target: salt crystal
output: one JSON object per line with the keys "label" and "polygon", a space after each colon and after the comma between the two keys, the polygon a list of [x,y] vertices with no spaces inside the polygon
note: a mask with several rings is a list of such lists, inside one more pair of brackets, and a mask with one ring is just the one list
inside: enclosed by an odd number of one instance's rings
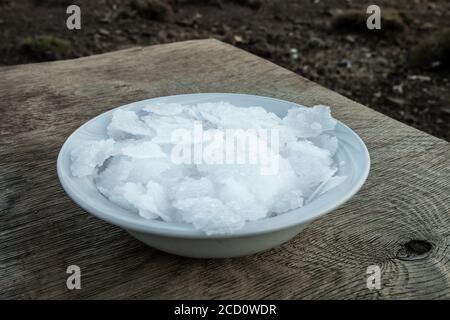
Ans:
{"label": "salt crystal", "polygon": [[129,157],[138,159],[153,158],[167,158],[167,154],[162,151],[161,147],[157,144],[151,141],[136,141],[138,142],[130,141],[132,142],[123,143],[123,145],[120,149],[120,153],[124,155]]}
{"label": "salt crystal", "polygon": [[96,168],[102,165],[104,161],[113,155],[115,151],[115,142],[111,139],[106,140],[91,141],[80,146],[74,149],[71,153],[71,170],[73,175],[77,177],[82,177],[92,175],[95,173]]}
{"label": "salt crystal", "polygon": [[280,157],[278,163],[279,168],[277,174],[266,175],[262,175],[254,171],[253,174],[249,175],[246,180],[246,185],[252,190],[259,202],[263,203],[268,207],[281,194],[296,187],[298,183],[298,178],[296,175],[294,168],[288,160]]}
{"label": "salt crystal", "polygon": [[287,116],[283,120],[283,124],[293,129],[298,137],[303,138],[315,137],[326,131],[333,130],[338,122],[331,116],[330,107],[319,105],[312,108],[294,108],[289,110]]}
{"label": "salt crystal", "polygon": [[142,218],[151,219],[161,218],[166,221],[171,221],[170,216],[166,214],[168,207],[167,197],[163,188],[158,184],[150,180],[145,186],[139,183],[128,182],[115,191],[116,197],[119,193],[123,195],[123,199],[119,200],[127,202],[127,206],[133,206]]}
{"label": "salt crystal", "polygon": [[[135,205],[131,202],[124,196],[125,192],[125,184],[119,184],[111,189],[107,189],[99,188],[99,191],[109,199],[110,201],[127,210],[138,214],[138,210]],[[152,216],[157,219],[157,217],[156,213]]]}
{"label": "salt crystal", "polygon": [[[172,163],[169,159],[137,159],[133,158],[131,161],[132,165],[132,168],[129,175],[129,181],[138,182],[145,184],[149,181],[155,181],[160,180],[163,174],[169,171],[180,171],[182,170],[181,166],[177,166]],[[182,172],[178,173],[181,179]]]}
{"label": "salt crystal", "polygon": [[284,194],[275,202],[274,203],[272,207],[272,211],[277,214],[281,214],[301,207],[303,206],[304,200],[302,191],[299,189],[293,189],[295,190],[291,190]]}
{"label": "salt crystal", "polygon": [[268,207],[259,202],[254,195],[245,184],[239,181],[232,177],[224,180],[221,185],[221,189],[219,193],[219,198],[236,212],[237,212],[246,220],[251,220],[249,221],[260,219],[265,217],[269,211]]}
{"label": "salt crystal", "polygon": [[[303,107],[289,110],[287,116],[282,119],[260,107],[239,108],[227,102],[205,103],[189,105],[159,102],[148,105],[136,112],[120,109],[113,112],[107,131],[109,139],[89,142],[74,149],[71,154],[71,169],[74,177],[91,177],[100,193],[119,206],[146,219],[156,219],[168,222],[187,223],[209,235],[215,234],[232,233],[240,228],[247,222],[267,218],[300,208],[317,197],[342,183],[346,177],[336,176],[337,168],[333,157],[338,147],[338,140],[333,134],[337,121],[331,117],[330,110],[327,106]],[[184,162],[180,164],[174,161],[175,145],[173,139],[175,131],[189,137],[180,144],[195,155],[196,149],[201,147],[200,162]],[[231,157],[227,154],[225,136],[229,129],[235,129],[247,139],[244,144],[236,144]],[[200,122],[203,130],[202,141],[190,139]],[[269,129],[269,135],[263,135],[264,129]],[[265,151],[265,156],[259,153],[263,146]],[[279,136],[279,141],[271,139]]]}
{"label": "salt crystal", "polygon": [[188,198],[201,197],[214,197],[214,186],[210,179],[203,177],[199,179],[195,179],[187,177],[173,187],[172,192],[172,197],[179,200]]}
{"label": "salt crystal", "polygon": [[329,151],[331,156],[334,156],[337,150],[338,146],[338,141],[336,137],[328,134],[322,134],[322,135],[308,139],[315,145],[320,148],[325,149]]}
{"label": "salt crystal", "polygon": [[122,157],[114,157],[108,164],[105,169],[98,174],[95,178],[95,182],[98,188],[101,192],[107,196],[109,196],[114,187],[123,183],[128,179],[130,172],[132,168],[132,164],[130,160]]}
{"label": "salt crystal", "polygon": [[207,197],[201,197],[197,198],[191,198],[179,200],[174,203],[174,207],[180,211],[183,221],[193,224],[195,228],[204,231],[207,235],[216,234],[231,233],[236,230],[237,230],[243,226],[245,221],[240,215],[232,210],[219,200],[215,198]]}
{"label": "salt crystal", "polygon": [[109,136],[117,140],[124,139],[135,136],[142,137],[150,137],[154,136],[154,131],[148,127],[140,120],[135,112],[121,109],[117,109],[117,110],[113,112],[112,118],[110,123],[107,127],[107,131]]}
{"label": "salt crystal", "polygon": [[169,116],[177,115],[185,111],[187,108],[186,106],[176,103],[153,103],[155,104],[150,104],[144,107],[143,110],[149,112],[156,114],[156,115]]}
{"label": "salt crystal", "polygon": [[149,128],[156,132],[156,137],[151,140],[154,142],[160,144],[167,144],[172,143],[172,138],[175,130],[192,130],[194,124],[192,120],[181,116],[163,117],[157,118],[153,116],[145,116],[141,118],[144,119],[143,120]]}
{"label": "salt crystal", "polygon": [[204,103],[198,104],[195,108],[199,113],[204,121],[214,124],[213,125],[220,129],[234,128],[249,129],[271,128],[281,123],[281,119],[273,113],[268,112],[264,109],[260,107],[238,108],[227,102],[220,102],[216,103]]}
{"label": "salt crystal", "polygon": [[297,184],[299,188],[303,190],[303,193],[307,196],[323,181],[329,177],[334,172],[333,161],[328,150],[321,149],[308,141],[299,141],[292,145],[291,153],[288,158],[290,163],[298,177]]}
{"label": "salt crystal", "polygon": [[[165,189],[159,184],[153,181],[149,181],[145,186],[146,190],[144,197],[142,199],[141,207],[139,208],[147,212],[155,213],[159,215],[164,221],[172,221],[171,217],[168,213],[169,207],[168,198]],[[149,208],[147,206],[150,204]]]}

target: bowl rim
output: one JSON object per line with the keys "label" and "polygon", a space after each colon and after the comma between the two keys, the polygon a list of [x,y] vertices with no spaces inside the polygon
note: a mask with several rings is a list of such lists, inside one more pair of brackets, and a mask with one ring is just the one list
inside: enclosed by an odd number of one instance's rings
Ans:
{"label": "bowl rim", "polygon": [[[367,147],[359,135],[339,120],[338,123],[351,133],[353,137],[358,143],[363,152],[365,164],[359,179],[343,197],[335,202],[327,204],[318,211],[312,208],[312,213],[308,213],[296,214],[302,207],[277,216],[253,221],[246,222],[243,227],[230,234],[218,234],[208,235],[189,224],[184,224],[170,223],[156,220],[146,219],[136,215],[140,219],[132,219],[124,215],[114,215],[97,208],[74,191],[66,179],[67,175],[63,168],[63,151],[67,146],[71,138],[75,135],[77,131],[95,121],[100,117],[119,108],[125,108],[138,103],[145,103],[161,99],[177,97],[197,97],[209,95],[227,95],[251,97],[270,100],[280,103],[288,104],[297,107],[303,107],[297,103],[271,97],[248,94],[215,92],[213,93],[198,93],[163,96],[137,101],[116,107],[104,112],[89,120],[73,131],[65,141],[60,150],[57,160],[57,173],[60,183],[67,194],[72,200],[86,211],[100,219],[122,228],[147,234],[179,238],[210,239],[221,239],[243,237],[256,235],[274,232],[298,226],[307,223],[320,217],[336,209],[342,205],[355,195],[361,188],[364,184],[369,174],[371,164],[370,155]],[[112,201],[110,205],[115,205]]]}

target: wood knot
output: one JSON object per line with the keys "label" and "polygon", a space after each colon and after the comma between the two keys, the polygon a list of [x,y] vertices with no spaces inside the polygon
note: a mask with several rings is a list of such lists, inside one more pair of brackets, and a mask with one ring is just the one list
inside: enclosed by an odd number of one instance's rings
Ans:
{"label": "wood knot", "polygon": [[411,240],[405,244],[405,247],[410,253],[418,255],[422,255],[430,251],[432,247],[432,244],[424,240]]}
{"label": "wood knot", "polygon": [[433,245],[429,242],[425,240],[411,240],[404,244],[403,248],[401,248],[397,255],[398,258],[402,260],[414,260],[423,258],[425,254],[427,254],[432,249]]}

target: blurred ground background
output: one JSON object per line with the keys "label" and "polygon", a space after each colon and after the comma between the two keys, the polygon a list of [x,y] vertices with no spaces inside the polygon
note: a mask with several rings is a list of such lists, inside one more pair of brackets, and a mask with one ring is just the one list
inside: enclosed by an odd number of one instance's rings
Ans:
{"label": "blurred ground background", "polygon": [[[436,136],[450,140],[450,1],[446,0],[347,1],[341,0],[96,0],[0,0],[0,65],[9,65],[72,58],[110,51],[138,45],[147,45],[194,39],[213,37],[237,46],[285,67],[365,105]],[[371,4],[379,5],[382,11],[382,30],[371,31],[366,28],[366,7]],[[82,29],[69,31],[66,27],[66,7],[71,4],[80,5],[82,16]]]}

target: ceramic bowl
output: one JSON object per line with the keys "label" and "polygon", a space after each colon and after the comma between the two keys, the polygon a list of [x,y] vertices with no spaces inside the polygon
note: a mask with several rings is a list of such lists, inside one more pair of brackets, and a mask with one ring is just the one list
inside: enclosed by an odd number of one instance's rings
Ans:
{"label": "ceramic bowl", "polygon": [[[249,255],[275,247],[289,240],[300,232],[312,221],[339,207],[347,201],[361,188],[369,173],[370,161],[368,150],[359,136],[340,121],[333,133],[338,139],[338,149],[334,157],[338,167],[337,174],[347,176],[346,180],[338,186],[318,196],[301,208],[273,217],[246,223],[243,228],[231,234],[209,236],[187,224],[168,223],[156,220],[148,220],[113,203],[103,196],[89,179],[72,177],[70,170],[70,153],[73,148],[86,141],[106,138],[106,127],[114,110],[113,109],[92,119],[73,132],[65,142],[60,151],[57,162],[58,177],[65,191],[77,204],[89,213],[99,218],[122,228],[137,239],[154,248],[177,255],[201,258],[223,258]],[[158,102],[191,104],[203,102],[227,101],[239,107],[260,106],[283,118],[290,108],[301,107],[294,103],[266,97],[252,95],[219,93],[205,93],[203,94],[192,94],[163,97],[136,102],[122,106],[121,108],[137,111],[151,102]]]}

